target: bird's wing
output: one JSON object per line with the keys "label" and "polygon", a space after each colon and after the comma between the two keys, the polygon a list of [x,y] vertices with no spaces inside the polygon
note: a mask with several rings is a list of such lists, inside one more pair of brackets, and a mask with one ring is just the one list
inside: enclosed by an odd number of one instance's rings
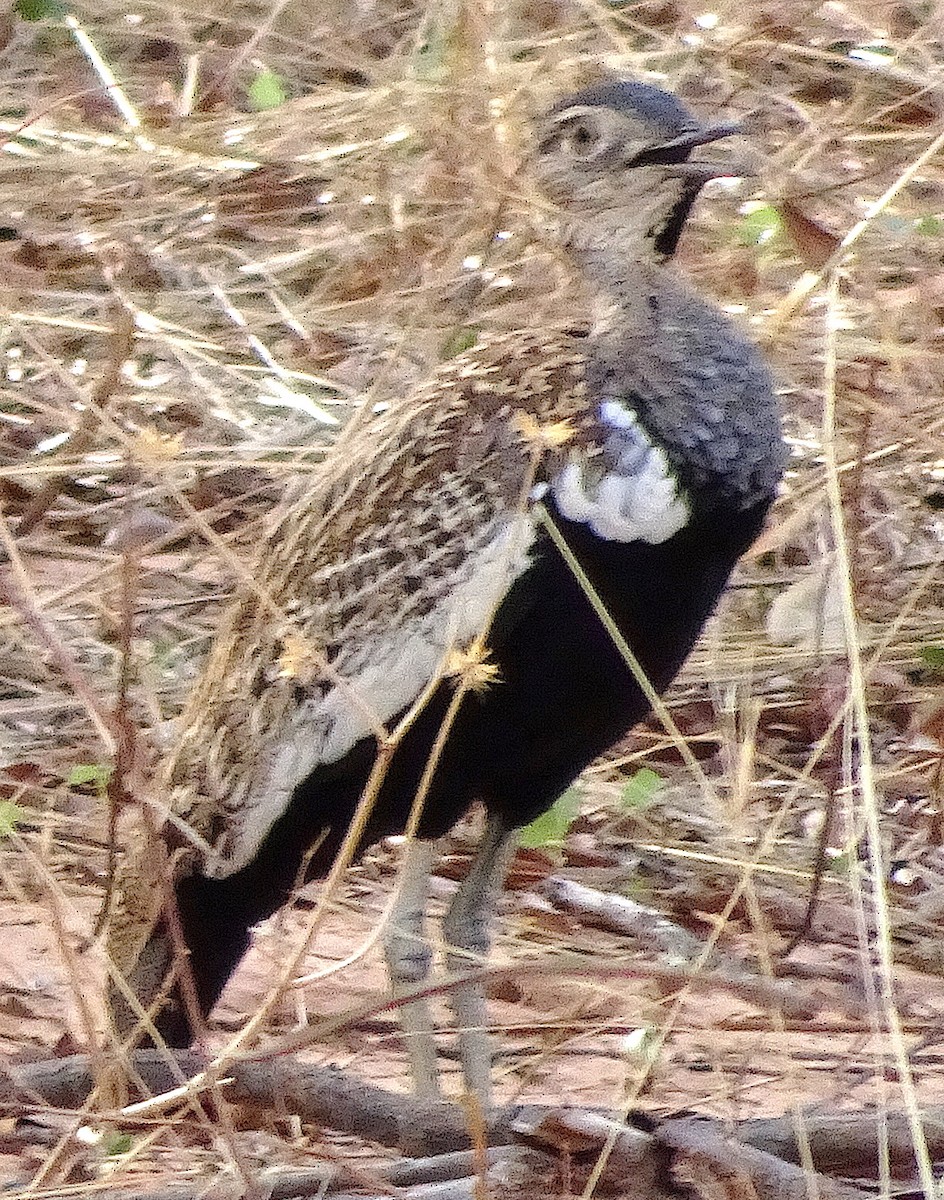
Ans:
{"label": "bird's wing", "polygon": [[425,386],[371,421],[339,446],[306,489],[280,512],[257,562],[248,570],[229,618],[217,637],[206,669],[181,719],[179,737],[165,769],[173,810],[205,844],[203,872],[226,876],[250,861],[271,825],[286,808],[295,789],[317,766],[336,761],[366,736],[379,735],[449,668],[452,655],[486,632],[492,615],[511,583],[526,569],[535,528],[529,504],[544,448],[572,436],[564,417],[586,409],[580,339],[511,334],[497,337],[446,364]]}

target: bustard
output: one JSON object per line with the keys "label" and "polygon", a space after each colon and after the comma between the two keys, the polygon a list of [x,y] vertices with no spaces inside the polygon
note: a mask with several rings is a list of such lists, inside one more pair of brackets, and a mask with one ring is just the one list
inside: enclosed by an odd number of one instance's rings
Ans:
{"label": "bustard", "polygon": [[[174,855],[176,903],[200,1008],[208,1013],[247,947],[251,927],[286,901],[313,846],[308,875],[325,874],[367,787],[373,804],[357,840],[362,847],[419,819],[386,942],[394,988],[406,989],[427,975],[431,954],[424,933],[425,894],[435,843],[476,800],[487,809],[487,832],[443,924],[451,969],[487,953],[489,916],[516,829],[547,809],[580,771],[650,711],[650,701],[593,605],[602,605],[657,693],[666,688],[686,658],[739,558],[755,539],[775,496],[785,458],[771,378],[752,343],[715,305],[698,297],[670,263],[692,205],[706,180],[730,172],[692,152],[735,131],[731,125],[702,125],[676,98],[647,84],[604,82],[560,101],[538,122],[529,168],[552,204],[554,233],[581,274],[592,302],[564,328],[484,336],[417,389],[372,419],[277,516],[196,688],[165,771],[174,817],[164,830]],[[157,1028],[172,1045],[190,1040],[160,893],[129,859],[112,942],[114,957],[145,1007],[159,998]],[[490,1073],[482,992],[462,986],[454,996],[465,1082],[488,1101]],[[438,1085],[429,1018],[422,1003],[404,1010],[416,1087],[434,1095]],[[378,747],[409,713],[393,752],[376,772]],[[118,1024],[128,1027],[131,1012],[116,998]]]}

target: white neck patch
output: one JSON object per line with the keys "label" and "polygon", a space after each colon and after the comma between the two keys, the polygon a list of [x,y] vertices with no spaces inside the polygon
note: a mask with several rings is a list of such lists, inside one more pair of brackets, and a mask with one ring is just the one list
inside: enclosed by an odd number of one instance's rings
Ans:
{"label": "white neck patch", "polygon": [[639,540],[655,545],[666,541],[684,527],[690,517],[690,505],[673,472],[664,451],[650,441],[634,412],[617,401],[609,400],[599,404],[599,417],[608,432],[600,457],[590,459],[583,455],[574,458],[550,481],[550,488],[559,512],[566,519],[587,525],[604,540],[626,543]]}

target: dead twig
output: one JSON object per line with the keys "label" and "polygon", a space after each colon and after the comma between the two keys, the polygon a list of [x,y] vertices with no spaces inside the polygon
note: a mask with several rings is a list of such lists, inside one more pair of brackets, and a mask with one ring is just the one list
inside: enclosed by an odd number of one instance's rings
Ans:
{"label": "dead twig", "polygon": [[[111,338],[111,351],[104,374],[92,393],[89,404],[69,438],[68,445],[71,454],[78,456],[95,447],[102,411],[120,388],[122,367],[132,354],[135,332],[135,322],[133,314],[126,305],[116,300],[113,309],[113,326]],[[16,527],[16,538],[24,538],[37,527],[59,494],[67,475],[63,473],[50,476],[35,497],[31,500]]]}

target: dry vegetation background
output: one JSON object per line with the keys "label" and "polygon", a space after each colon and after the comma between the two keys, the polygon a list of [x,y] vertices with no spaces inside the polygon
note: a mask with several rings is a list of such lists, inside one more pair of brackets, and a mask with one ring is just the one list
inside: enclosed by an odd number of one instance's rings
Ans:
{"label": "dry vegetation background", "polygon": [[[725,1121],[801,1112],[809,1124],[840,1109],[903,1111],[915,1136],[919,1110],[944,1102],[944,858],[941,810],[944,481],[944,10],[936,3],[693,3],[688,0],[346,0],[49,5],[36,0],[0,16],[0,542],[0,1044],[9,1064],[87,1049],[101,1023],[95,919],[108,871],[109,801],[146,788],[164,722],[180,708],[229,593],[233,562],[251,553],[263,518],[291,479],[313,470],[357,409],[398,394],[485,329],[559,321],[575,302],[566,266],[542,238],[540,206],[517,169],[533,111],[607,69],[666,84],[699,113],[741,118],[752,176],[712,188],[683,243],[685,269],[755,331],[781,379],[793,456],[785,497],[669,701],[677,736],[653,721],[581,781],[582,815],[536,836],[514,864],[498,950],[501,961],[533,965],[495,990],[500,1095],[660,1113],[689,1108]],[[378,1190],[378,1152],[280,1111],[249,1131],[229,1110],[129,1123],[88,1119],[94,1145],[75,1140],[76,1119],[33,1104],[47,1145],[12,1101],[0,1110],[0,1176],[35,1195],[124,1186],[124,1196],[182,1181],[193,1195],[215,1178],[251,1178],[260,1165],[334,1163],[348,1190]],[[312,970],[347,964],[274,1005],[272,1030],[369,1005],[384,985],[371,937],[392,882],[399,850],[384,846],[353,870],[311,958]],[[406,1083],[392,1016],[336,1025],[307,1054],[397,1089]],[[219,1010],[221,1040],[260,1000],[311,906],[307,898],[269,925]],[[656,935],[632,910],[595,911],[600,893],[630,897],[669,918]],[[682,963],[704,974],[695,990],[642,978],[644,966]],[[779,1008],[766,993],[733,995],[724,980],[777,976]],[[786,955],[804,919],[820,847],[826,863],[807,937]],[[442,899],[471,838],[460,829],[437,885]],[[922,1153],[901,1169],[900,1189],[931,1184]]]}

